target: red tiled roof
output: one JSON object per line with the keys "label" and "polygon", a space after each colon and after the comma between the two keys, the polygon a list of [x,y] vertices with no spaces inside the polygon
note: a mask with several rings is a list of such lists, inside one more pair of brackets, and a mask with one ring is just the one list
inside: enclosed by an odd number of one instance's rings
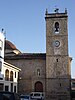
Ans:
{"label": "red tiled roof", "polygon": [[5,49],[14,50],[16,50],[17,49],[15,45],[14,44],[7,40],[5,40]]}

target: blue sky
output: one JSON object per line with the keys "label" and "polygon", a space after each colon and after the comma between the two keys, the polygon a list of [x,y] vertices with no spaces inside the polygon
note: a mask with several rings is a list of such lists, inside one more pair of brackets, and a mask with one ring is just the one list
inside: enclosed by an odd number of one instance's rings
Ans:
{"label": "blue sky", "polygon": [[68,35],[69,45],[69,57],[70,55],[73,59],[72,62],[71,73],[72,77],[75,77],[75,44],[74,46],[75,40],[75,0],[0,0],[0,31],[3,27],[6,32],[6,39],[7,39],[16,45],[16,46],[21,52],[36,53],[42,53],[46,52],[46,33],[45,16],[45,11],[47,7],[49,13],[54,12],[55,7],[58,7],[60,12],[64,12],[66,7],[68,11],[68,31],[69,37]]}

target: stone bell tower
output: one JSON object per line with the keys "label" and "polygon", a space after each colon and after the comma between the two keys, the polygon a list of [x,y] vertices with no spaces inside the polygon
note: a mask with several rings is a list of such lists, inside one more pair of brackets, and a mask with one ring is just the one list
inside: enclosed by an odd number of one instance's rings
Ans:
{"label": "stone bell tower", "polygon": [[67,27],[68,17],[66,8],[64,13],[59,13],[59,9],[56,8],[54,13],[48,13],[48,12],[46,9],[46,14],[45,18],[46,22],[46,100],[70,100],[70,80],[71,78],[69,62],[70,59],[68,53],[68,29]]}

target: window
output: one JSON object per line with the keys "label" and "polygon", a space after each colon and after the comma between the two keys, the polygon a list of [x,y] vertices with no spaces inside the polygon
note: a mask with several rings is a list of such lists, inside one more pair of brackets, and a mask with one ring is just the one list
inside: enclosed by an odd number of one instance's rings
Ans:
{"label": "window", "polygon": [[5,91],[9,91],[9,86],[5,86]]}
{"label": "window", "polygon": [[13,81],[13,71],[11,71],[10,74],[10,81]]}
{"label": "window", "polygon": [[16,77],[16,71],[15,73],[15,79]]}
{"label": "window", "polygon": [[16,94],[16,86],[14,86],[14,91]]}
{"label": "window", "polygon": [[13,92],[13,83],[11,83],[11,92]]}
{"label": "window", "polygon": [[0,91],[3,91],[4,85],[3,83],[0,83]]}
{"label": "window", "polygon": [[59,33],[59,23],[57,21],[55,24],[55,33]]}
{"label": "window", "polygon": [[72,87],[75,87],[75,83],[72,83]]}
{"label": "window", "polygon": [[0,72],[2,67],[2,62],[0,60]]}
{"label": "window", "polygon": [[0,39],[0,51],[1,49],[2,51],[3,43]]}
{"label": "window", "polygon": [[40,76],[40,69],[37,69],[37,75]]}
{"label": "window", "polygon": [[58,62],[58,59],[55,60]]}
{"label": "window", "polygon": [[9,70],[7,68],[5,71],[5,80],[8,81],[9,81]]}
{"label": "window", "polygon": [[38,93],[34,94],[34,96],[41,96],[39,95],[41,94]]}
{"label": "window", "polygon": [[61,88],[61,84],[60,82],[60,86]]}

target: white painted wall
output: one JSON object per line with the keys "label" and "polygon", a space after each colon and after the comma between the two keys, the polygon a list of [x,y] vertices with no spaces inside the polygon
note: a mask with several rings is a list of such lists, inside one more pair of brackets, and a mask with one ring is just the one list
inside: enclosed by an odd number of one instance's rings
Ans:
{"label": "white painted wall", "polygon": [[3,69],[4,57],[4,46],[5,40],[4,33],[2,32],[0,32],[0,60],[2,63],[1,67],[0,65],[1,70],[0,73],[0,78],[4,77],[3,76]]}

